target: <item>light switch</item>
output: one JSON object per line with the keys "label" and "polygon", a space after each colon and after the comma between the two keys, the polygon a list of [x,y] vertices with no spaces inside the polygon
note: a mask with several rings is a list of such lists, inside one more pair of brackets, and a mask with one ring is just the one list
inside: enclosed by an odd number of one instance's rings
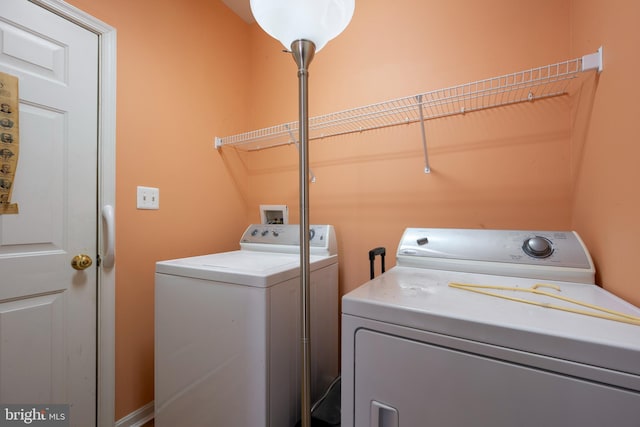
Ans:
{"label": "light switch", "polygon": [[159,209],[159,189],[151,187],[137,186],[137,208],[140,209],[155,210]]}

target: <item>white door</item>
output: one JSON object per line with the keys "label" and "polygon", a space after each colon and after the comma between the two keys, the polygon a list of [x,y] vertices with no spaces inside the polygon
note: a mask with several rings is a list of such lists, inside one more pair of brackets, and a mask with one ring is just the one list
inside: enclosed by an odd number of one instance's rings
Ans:
{"label": "white door", "polygon": [[[11,202],[18,204],[19,214],[0,216],[0,402],[4,404],[71,404],[70,421],[73,426],[95,426],[96,412],[97,213],[98,39],[96,35],[26,0],[1,0],[0,17],[0,72],[19,77],[19,154]],[[74,270],[70,262],[78,253],[92,257],[93,265],[84,270]]]}

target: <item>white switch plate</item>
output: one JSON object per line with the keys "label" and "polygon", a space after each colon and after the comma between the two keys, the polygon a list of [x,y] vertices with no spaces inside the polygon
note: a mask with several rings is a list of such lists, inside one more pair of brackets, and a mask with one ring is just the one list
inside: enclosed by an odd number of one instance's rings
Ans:
{"label": "white switch plate", "polygon": [[138,186],[137,189],[137,208],[140,209],[155,210],[159,209],[159,189],[150,187]]}

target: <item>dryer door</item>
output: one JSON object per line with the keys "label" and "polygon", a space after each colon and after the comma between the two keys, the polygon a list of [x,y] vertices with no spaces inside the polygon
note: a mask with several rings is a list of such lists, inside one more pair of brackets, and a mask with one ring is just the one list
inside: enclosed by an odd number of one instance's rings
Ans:
{"label": "dryer door", "polygon": [[637,426],[640,403],[640,393],[526,366],[445,347],[411,340],[366,329],[358,329],[355,335],[354,415],[356,427],[408,427],[509,426],[530,427],[551,426],[564,427],[568,426],[599,427],[606,425],[621,427]]}

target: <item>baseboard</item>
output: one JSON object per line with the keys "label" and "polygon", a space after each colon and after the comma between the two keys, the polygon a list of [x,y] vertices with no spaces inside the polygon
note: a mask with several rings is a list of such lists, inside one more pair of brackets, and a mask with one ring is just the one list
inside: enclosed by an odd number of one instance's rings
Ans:
{"label": "baseboard", "polygon": [[124,417],[116,422],[115,427],[140,427],[142,426],[154,418],[154,401],[151,402]]}

